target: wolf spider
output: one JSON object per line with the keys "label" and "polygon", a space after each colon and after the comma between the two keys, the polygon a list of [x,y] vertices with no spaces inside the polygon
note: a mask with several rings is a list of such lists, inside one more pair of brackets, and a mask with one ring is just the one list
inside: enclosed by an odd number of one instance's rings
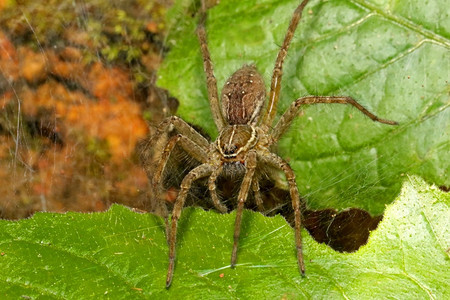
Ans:
{"label": "wolf spider", "polygon": [[174,128],[179,133],[167,139],[166,146],[155,144],[147,147],[164,148],[152,179],[154,190],[159,192],[162,175],[172,150],[178,144],[191,156],[202,164],[190,171],[182,180],[179,193],[175,201],[170,226],[166,218],[169,249],[169,263],[166,284],[167,288],[171,284],[174,270],[177,224],[188,193],[193,182],[201,178],[209,177],[208,188],[215,208],[221,212],[226,212],[227,208],[219,199],[216,190],[216,181],[224,172],[239,173],[242,177],[239,193],[234,230],[234,240],[231,258],[231,267],[235,266],[236,262],[242,215],[249,191],[252,189],[255,201],[259,209],[263,209],[263,202],[259,188],[259,178],[258,171],[268,165],[285,173],[294,212],[295,236],[298,266],[302,275],[306,272],[302,254],[300,200],[294,172],[287,162],[271,151],[291,124],[303,104],[329,103],[350,104],[374,121],[391,125],[398,124],[396,122],[379,118],[350,97],[338,96],[309,96],[298,98],[281,117],[275,126],[272,126],[276,113],[276,109],[280,94],[283,64],[291,41],[308,0],[304,0],[294,12],[282,45],[278,53],[272,75],[268,103],[265,107],[266,92],[263,78],[253,65],[245,65],[229,77],[222,90],[220,103],[218,95],[217,84],[207,43],[205,26],[206,16],[206,8],[203,0],[196,32],[200,43],[207,83],[207,88],[210,107],[215,124],[219,132],[218,138],[211,144],[204,137],[184,121],[176,116],[169,117],[160,124],[152,141],[157,140]]}

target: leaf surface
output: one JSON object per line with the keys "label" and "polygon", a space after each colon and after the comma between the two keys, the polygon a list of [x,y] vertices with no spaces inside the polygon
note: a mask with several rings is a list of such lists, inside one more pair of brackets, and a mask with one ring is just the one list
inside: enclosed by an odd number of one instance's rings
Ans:
{"label": "leaf surface", "polygon": [[229,265],[231,251],[235,212],[223,215],[194,208],[185,209],[181,217],[177,248],[177,257],[173,284],[169,290],[164,289],[167,264],[167,247],[163,220],[155,215],[137,213],[116,204],[108,212],[87,214],[77,213],[38,213],[29,219],[17,221],[0,220],[0,293],[4,299],[30,298],[77,299],[106,297],[113,299],[211,298],[230,299],[256,298],[323,299],[372,299],[376,298],[417,299],[446,299],[450,297],[449,248],[450,242],[449,195],[413,176],[405,184],[397,200],[387,208],[384,219],[370,237],[368,244],[355,253],[338,253],[326,246],[315,242],[303,230],[306,277],[301,277],[297,268],[293,230],[282,217],[265,217],[259,213],[245,211],[237,267],[232,270]]}

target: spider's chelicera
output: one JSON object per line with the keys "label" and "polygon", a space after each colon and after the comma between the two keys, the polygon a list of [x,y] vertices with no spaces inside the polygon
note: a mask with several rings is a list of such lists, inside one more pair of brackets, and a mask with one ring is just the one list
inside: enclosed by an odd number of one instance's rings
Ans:
{"label": "spider's chelicera", "polygon": [[156,141],[174,127],[179,134],[172,137],[162,146],[163,150],[155,172],[152,177],[152,183],[155,190],[160,189],[161,178],[171,152],[178,143],[189,155],[198,160],[201,164],[189,172],[182,180],[179,193],[175,201],[170,224],[167,229],[169,248],[169,264],[166,282],[167,288],[171,284],[174,270],[177,224],[189,190],[193,182],[201,178],[208,178],[208,187],[215,208],[222,212],[227,212],[227,207],[221,203],[216,191],[216,179],[225,172],[242,172],[242,181],[239,189],[234,234],[234,241],[231,258],[232,268],[236,262],[242,215],[245,202],[251,188],[257,205],[262,211],[263,203],[259,188],[258,171],[266,166],[279,169],[285,174],[294,211],[295,239],[299,271],[304,275],[305,269],[302,253],[300,200],[293,170],[286,161],[271,151],[297,115],[302,104],[335,103],[352,105],[374,121],[391,125],[398,124],[393,121],[378,118],[350,97],[336,96],[308,96],[296,99],[273,127],[273,123],[280,92],[283,63],[293,36],[308,0],[304,0],[295,10],[280,50],[279,50],[272,75],[267,107],[265,104],[266,94],[263,78],[254,66],[246,65],[234,73],[226,82],[221,93],[221,101],[219,102],[217,85],[208,48],[205,29],[206,13],[205,3],[202,4],[197,32],[203,58],[204,70],[206,74],[208,95],[211,110],[219,135],[215,142],[210,143],[198,132],[180,118],[174,116],[162,121],[151,140]]}

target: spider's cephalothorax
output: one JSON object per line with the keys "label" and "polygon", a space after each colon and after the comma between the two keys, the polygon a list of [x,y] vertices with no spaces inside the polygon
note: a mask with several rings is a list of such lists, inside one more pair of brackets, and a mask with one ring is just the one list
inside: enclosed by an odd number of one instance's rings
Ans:
{"label": "spider's cephalothorax", "polygon": [[[206,11],[203,0],[197,30],[207,82],[208,97],[213,118],[219,133],[217,140],[212,145],[199,133],[180,118],[173,116],[162,122],[154,135],[144,146],[143,153],[151,152],[151,148],[155,148],[155,153],[160,153],[155,173],[151,171],[149,155],[143,154],[143,162],[155,191],[159,191],[163,172],[173,149],[178,144],[191,156],[201,164],[189,172],[182,180],[179,193],[175,201],[170,226],[166,216],[169,251],[169,264],[166,282],[167,288],[171,284],[174,270],[177,224],[189,190],[193,182],[201,178],[208,178],[208,188],[214,205],[220,212],[227,212],[227,207],[222,204],[216,192],[216,182],[218,177],[228,173],[239,173],[237,177],[242,177],[237,198],[236,218],[234,232],[234,240],[231,258],[231,266],[235,266],[243,208],[251,189],[256,203],[259,209],[263,208],[259,184],[258,169],[275,168],[281,170],[285,175],[288,186],[294,212],[294,225],[298,264],[300,272],[304,274],[305,269],[302,252],[300,199],[293,170],[286,161],[271,151],[297,115],[303,104],[335,103],[352,105],[374,121],[391,125],[397,124],[396,122],[379,118],[350,97],[340,96],[307,96],[296,99],[275,125],[273,124],[281,87],[282,67],[291,41],[308,0],[303,0],[294,12],[282,45],[278,53],[272,75],[267,107],[265,103],[266,95],[263,79],[254,66],[245,65],[231,76],[226,82],[222,90],[220,103],[205,31]],[[167,140],[163,138],[174,127],[178,133]]]}
{"label": "spider's cephalothorax", "polygon": [[217,149],[220,153],[222,157],[222,162],[244,161],[246,153],[255,146],[258,141],[257,133],[255,127],[248,125],[227,125],[221,132],[216,142]]}

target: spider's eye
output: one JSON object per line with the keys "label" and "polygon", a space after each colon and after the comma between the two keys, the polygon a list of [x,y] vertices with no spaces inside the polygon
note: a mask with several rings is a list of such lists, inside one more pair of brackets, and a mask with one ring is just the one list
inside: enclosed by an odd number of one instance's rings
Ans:
{"label": "spider's eye", "polygon": [[228,145],[230,146],[226,147],[225,146],[224,153],[227,155],[235,154],[237,150],[237,146],[235,145]]}

